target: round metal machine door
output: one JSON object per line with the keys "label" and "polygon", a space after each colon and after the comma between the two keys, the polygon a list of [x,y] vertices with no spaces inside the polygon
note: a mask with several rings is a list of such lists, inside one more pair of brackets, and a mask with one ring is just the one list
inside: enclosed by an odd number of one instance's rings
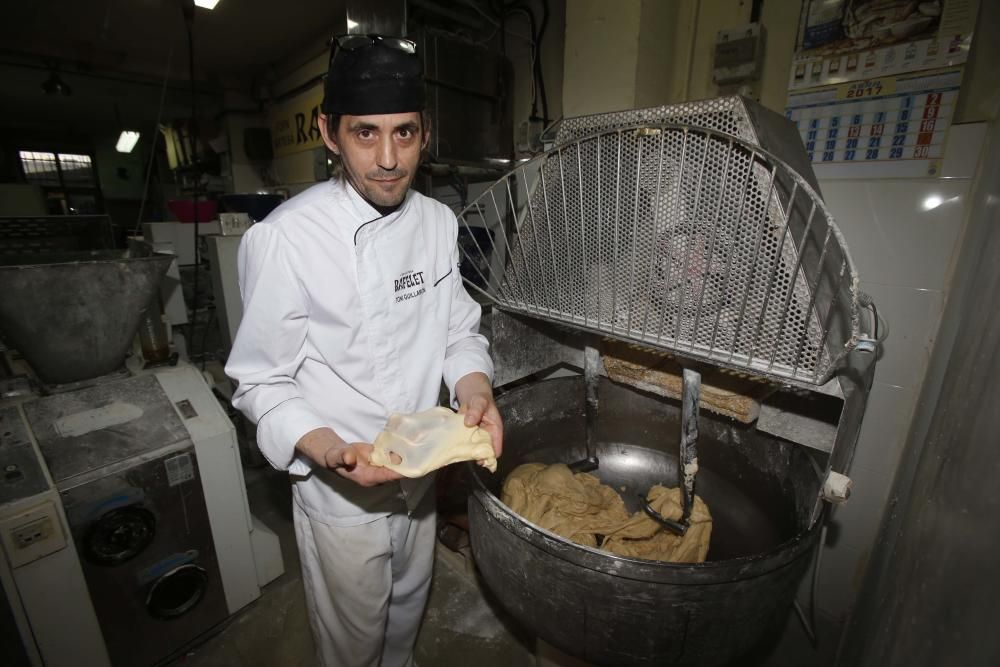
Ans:
{"label": "round metal machine door", "polygon": [[113,566],[127,562],[144,551],[153,540],[156,530],[156,519],[152,512],[138,504],[109,510],[91,524],[83,539],[83,553],[84,557],[99,565]]}
{"label": "round metal machine door", "polygon": [[155,580],[149,587],[149,593],[146,599],[146,608],[152,616],[161,619],[170,619],[178,617],[195,607],[204,596],[208,582],[207,570],[194,563],[186,563],[173,568]]}
{"label": "round metal machine door", "polygon": [[[497,402],[505,420],[505,449],[496,475],[474,467],[477,484],[469,502],[471,538],[478,569],[503,605],[527,628],[565,652],[602,665],[724,665],[750,651],[785,619],[817,538],[819,524],[809,525],[820,484],[818,474],[804,449],[714,416],[702,414],[698,490],[713,514],[713,533],[707,563],[675,564],[627,558],[572,543],[521,518],[498,499],[504,477],[523,462],[570,463],[585,458],[584,385],[582,378],[559,378],[521,387],[502,395]],[[596,441],[600,467],[594,474],[621,492],[630,512],[638,509],[637,494],[643,494],[653,485],[678,479],[677,456],[680,409],[670,402],[603,380]]]}
{"label": "round metal machine door", "polygon": [[[82,550],[85,558],[98,565],[110,567],[121,565],[141,555],[153,541],[156,534],[156,518],[152,512],[139,504],[133,504],[107,511],[93,522],[87,530],[82,541]],[[178,617],[195,607],[205,594],[208,578],[205,569],[196,564],[197,551],[190,551],[185,554],[173,557],[153,569],[153,580],[147,584],[148,592],[145,599],[145,607],[151,616],[158,619],[170,619]]]}

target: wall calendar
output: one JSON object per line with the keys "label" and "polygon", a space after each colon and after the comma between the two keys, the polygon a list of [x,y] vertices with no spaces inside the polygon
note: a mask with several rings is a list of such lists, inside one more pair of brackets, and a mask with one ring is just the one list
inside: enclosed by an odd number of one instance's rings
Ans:
{"label": "wall calendar", "polygon": [[[950,124],[961,82],[961,68],[944,72],[881,78],[855,82],[790,95],[785,115],[796,125],[810,159],[819,174],[825,177],[864,177],[868,175],[935,176],[939,172],[946,132]],[[889,170],[864,167],[873,163],[895,163]]]}

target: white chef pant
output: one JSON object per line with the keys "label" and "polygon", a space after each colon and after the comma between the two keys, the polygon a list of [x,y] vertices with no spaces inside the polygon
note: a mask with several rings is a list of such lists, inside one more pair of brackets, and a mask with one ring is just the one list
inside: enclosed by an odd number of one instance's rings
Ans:
{"label": "white chef pant", "polygon": [[431,491],[411,517],[403,510],[372,522],[350,527],[331,526],[312,519],[293,501],[294,522],[300,557],[308,613],[320,663],[325,667],[410,667],[413,663],[412,652],[429,592],[433,565],[436,522],[433,495]]}

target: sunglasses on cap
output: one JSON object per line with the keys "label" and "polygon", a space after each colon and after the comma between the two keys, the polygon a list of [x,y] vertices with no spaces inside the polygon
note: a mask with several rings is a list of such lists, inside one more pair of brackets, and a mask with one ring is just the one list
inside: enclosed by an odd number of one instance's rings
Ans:
{"label": "sunglasses on cap", "polygon": [[379,44],[409,54],[416,54],[416,43],[408,39],[371,34],[347,34],[334,37],[331,41],[331,46],[347,51],[353,51],[373,46]]}

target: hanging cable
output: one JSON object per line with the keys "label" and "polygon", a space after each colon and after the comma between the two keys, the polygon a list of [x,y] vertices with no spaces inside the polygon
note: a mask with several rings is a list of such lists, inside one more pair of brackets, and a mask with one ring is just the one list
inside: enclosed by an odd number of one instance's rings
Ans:
{"label": "hanging cable", "polygon": [[537,29],[535,17],[529,7],[519,4],[505,6],[504,15],[512,15],[518,13],[523,14],[528,19],[531,38],[530,42],[531,54],[530,56],[532,76],[530,82],[531,106],[530,116],[533,118],[538,118],[538,95],[536,69],[535,65],[538,59],[537,39],[536,37]]}
{"label": "hanging cable", "polygon": [[536,50],[535,67],[542,107],[542,122],[543,126],[548,125],[550,121],[546,91],[544,79],[544,74],[541,62],[541,47],[550,16],[550,12],[548,0],[542,0],[542,4],[543,12],[541,25],[536,40]]}
{"label": "hanging cable", "polygon": [[501,21],[489,14],[484,10],[482,8],[476,0],[460,0],[462,4],[468,6],[485,19],[486,21],[494,26],[500,26]]}
{"label": "hanging cable", "polygon": [[823,523],[820,530],[809,590],[809,602],[808,615],[803,609],[798,599],[794,600],[793,607],[806,635],[814,649],[818,646],[818,639],[816,625],[816,610],[817,592],[822,562],[822,554],[825,547],[827,532],[825,513],[820,519]]}
{"label": "hanging cable", "polygon": [[[883,343],[888,337],[889,333],[889,326],[885,319],[881,319],[873,300],[868,305],[873,315],[873,333],[876,340],[879,344]],[[880,330],[880,322],[881,324],[881,333]]]}
{"label": "hanging cable", "polygon": [[191,112],[189,132],[190,142],[190,161],[195,170],[195,181],[192,194],[194,249],[194,267],[191,312],[188,329],[188,357],[192,358],[194,339],[194,328],[198,313],[198,295],[200,264],[199,231],[200,223],[198,207],[198,192],[200,184],[200,178],[197,173],[197,99],[195,77],[195,64],[193,34],[193,25],[195,9],[193,0],[182,0],[181,7],[187,33],[191,100]]}
{"label": "hanging cable", "polygon": [[[503,12],[499,12],[500,30],[500,51],[502,56],[506,59],[506,17]],[[492,8],[492,1],[491,6]]]}
{"label": "hanging cable", "polygon": [[[514,2],[503,4],[503,14],[523,13],[529,20],[532,39],[531,69],[532,73],[532,102],[531,119],[536,120],[541,120],[544,127],[550,123],[548,111],[547,95],[545,87],[543,70],[541,62],[541,46],[550,16],[548,0],[542,0],[542,20],[540,26],[537,21],[533,9],[523,0],[515,0]],[[541,116],[538,115],[538,103],[540,99],[541,105]]]}
{"label": "hanging cable", "polygon": [[865,292],[858,292],[857,301],[861,307],[869,309],[872,315],[872,336],[878,344],[882,344],[887,338],[889,333],[888,323],[879,316],[876,306],[872,297]]}
{"label": "hanging cable", "polygon": [[135,227],[133,231],[133,235],[138,235],[141,230],[141,226],[144,208],[148,195],[149,186],[153,164],[155,159],[157,143],[159,138],[160,133],[159,129],[162,119],[168,80],[171,68],[173,51],[173,47],[171,47],[168,52],[167,60],[163,77],[163,81],[158,109],[156,122],[153,128],[152,137],[152,144],[148,161],[143,189]]}

